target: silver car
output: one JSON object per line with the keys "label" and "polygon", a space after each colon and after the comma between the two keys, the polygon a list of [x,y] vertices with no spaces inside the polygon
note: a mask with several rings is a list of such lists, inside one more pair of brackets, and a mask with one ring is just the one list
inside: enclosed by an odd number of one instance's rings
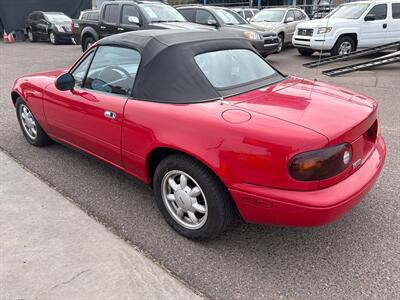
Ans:
{"label": "silver car", "polygon": [[250,21],[252,25],[260,29],[274,32],[278,35],[279,39],[279,46],[277,52],[282,51],[283,46],[287,43],[291,43],[297,24],[309,20],[309,18],[306,13],[302,10],[297,8],[266,8],[257,13]]}

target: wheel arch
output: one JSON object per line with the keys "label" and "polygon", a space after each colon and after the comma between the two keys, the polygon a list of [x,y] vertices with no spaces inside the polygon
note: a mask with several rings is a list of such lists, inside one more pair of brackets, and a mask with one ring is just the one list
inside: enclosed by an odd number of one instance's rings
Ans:
{"label": "wheel arch", "polygon": [[218,175],[208,163],[194,154],[193,153],[189,153],[183,150],[167,146],[158,147],[153,149],[148,155],[146,161],[146,170],[150,185],[152,186],[153,182],[153,177],[156,169],[159,163],[168,156],[174,154],[181,154],[192,158],[198,161],[206,167],[222,182],[222,181]]}
{"label": "wheel arch", "polygon": [[16,91],[12,91],[11,93],[11,97],[14,107],[16,106],[16,102],[19,97],[24,98]]}
{"label": "wheel arch", "polygon": [[212,172],[220,183],[223,188],[225,189],[231,200],[233,204],[234,209],[237,214],[240,215],[238,208],[234,200],[227,187],[221,178],[213,169],[207,162],[193,154],[183,151],[183,150],[170,147],[159,147],[152,150],[148,155],[146,161],[147,177],[148,175],[149,183],[150,187],[153,188],[153,179],[155,171],[160,162],[167,157],[173,154],[181,154],[191,158],[199,162],[204,166],[211,172]]}
{"label": "wheel arch", "polygon": [[336,42],[341,38],[346,36],[350,37],[354,40],[355,44],[355,48],[357,49],[358,43],[358,37],[357,33],[353,32],[354,33],[343,33],[339,35],[336,41]]}

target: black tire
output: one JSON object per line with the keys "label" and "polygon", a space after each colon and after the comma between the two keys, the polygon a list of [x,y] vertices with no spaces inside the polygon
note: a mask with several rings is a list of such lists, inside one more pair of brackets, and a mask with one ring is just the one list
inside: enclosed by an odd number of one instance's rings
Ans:
{"label": "black tire", "polygon": [[40,147],[48,145],[53,142],[52,141],[44,131],[39,124],[35,117],[34,117],[32,111],[31,114],[36,126],[36,131],[37,133],[35,138],[32,138],[26,131],[23,124],[21,112],[22,110],[22,106],[29,108],[26,104],[21,97],[19,97],[16,102],[16,108],[17,118],[20,125],[22,131],[27,141],[31,144]]}
{"label": "black tire", "polygon": [[90,36],[85,38],[84,38],[82,42],[82,49],[84,53],[95,41],[96,40],[92,37]]}
{"label": "black tire", "polygon": [[[49,31],[49,39],[51,43],[51,44],[56,45],[58,44],[57,36],[53,31]],[[53,35],[54,37],[54,38],[52,37]]]}
{"label": "black tire", "polygon": [[282,51],[284,46],[284,35],[283,33],[279,33],[278,35],[279,43],[280,43],[276,52],[277,53],[283,52]]}
{"label": "black tire", "polygon": [[[169,225],[180,234],[188,238],[195,240],[204,240],[213,238],[222,233],[233,220],[235,210],[233,202],[228,191],[214,173],[198,161],[190,157],[183,154],[172,154],[160,162],[155,171],[153,184],[154,188],[155,198],[158,207]],[[206,200],[207,216],[204,223],[200,228],[194,229],[189,229],[180,224],[172,215],[163,200],[163,179],[169,174],[175,171],[180,171],[185,173],[194,179],[202,191]]]}
{"label": "black tire", "polygon": [[344,54],[339,52],[341,52],[340,48],[341,50],[342,45],[347,44],[351,47],[350,53],[356,50],[356,43],[352,37],[350,36],[341,36],[336,42],[334,46],[331,50],[331,55],[334,56],[340,55]]}
{"label": "black tire", "polygon": [[300,55],[305,56],[310,56],[316,51],[311,49],[305,48],[299,48],[297,49],[300,54]]}
{"label": "black tire", "polygon": [[28,38],[30,42],[37,42],[37,38],[34,34],[31,29],[28,28],[27,31]]}

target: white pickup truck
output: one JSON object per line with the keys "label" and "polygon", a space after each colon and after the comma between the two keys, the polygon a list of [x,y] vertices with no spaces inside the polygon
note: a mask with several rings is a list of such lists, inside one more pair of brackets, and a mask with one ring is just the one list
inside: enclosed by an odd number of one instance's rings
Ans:
{"label": "white pickup truck", "polygon": [[340,55],[349,53],[359,48],[364,48],[378,46],[387,43],[400,41],[400,0],[376,0],[374,1],[361,1],[344,4],[339,6],[323,19],[313,20],[301,23],[297,27],[292,40],[293,45],[298,48],[299,53],[304,56],[310,56],[316,51],[330,51],[332,55]]}

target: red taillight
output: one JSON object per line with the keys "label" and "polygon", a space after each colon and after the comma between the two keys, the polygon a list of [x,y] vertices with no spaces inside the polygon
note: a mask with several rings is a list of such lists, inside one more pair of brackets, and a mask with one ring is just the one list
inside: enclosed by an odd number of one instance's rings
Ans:
{"label": "red taillight", "polygon": [[71,32],[74,32],[74,24],[75,23],[71,22],[70,29]]}
{"label": "red taillight", "polygon": [[302,153],[295,156],[289,163],[289,173],[294,179],[302,181],[313,181],[326,179],[339,174],[345,170],[350,164],[352,156],[352,149],[350,144],[346,143],[335,146]]}

